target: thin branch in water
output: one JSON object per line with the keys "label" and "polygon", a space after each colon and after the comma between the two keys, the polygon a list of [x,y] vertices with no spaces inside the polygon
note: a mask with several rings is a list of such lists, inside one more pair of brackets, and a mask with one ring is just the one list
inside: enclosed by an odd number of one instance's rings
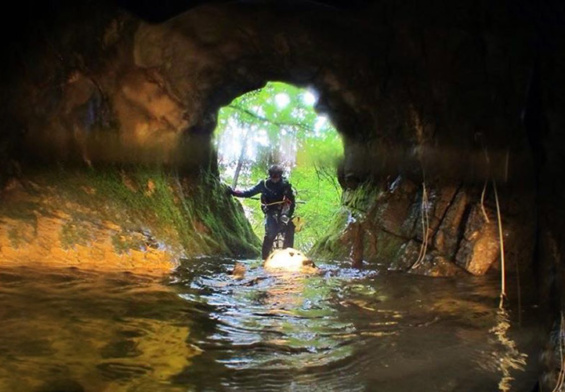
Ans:
{"label": "thin branch in water", "polygon": [[[492,175],[490,175],[490,160],[489,156],[488,151],[481,138],[481,143],[485,157],[486,162],[493,185],[495,197],[496,206],[499,237],[500,244],[501,264],[501,289],[499,307],[502,309],[504,301],[504,297],[506,296],[505,287],[505,259],[504,242],[501,216],[499,199],[497,190],[496,181]],[[486,190],[486,184],[485,187]]]}
{"label": "thin branch in water", "polygon": [[484,200],[488,183],[488,178],[485,182],[481,196],[481,200],[480,204],[481,206],[481,210],[485,219],[486,223],[490,223],[490,220],[486,212],[484,205]]}
{"label": "thin branch in water", "polygon": [[499,236],[500,245],[501,263],[501,292],[500,296],[501,296],[500,306],[502,306],[502,302],[503,302],[502,298],[506,296],[505,289],[505,261],[504,242],[503,235],[502,222],[498,194],[497,189],[496,182],[493,178],[493,185],[497,212],[497,216]]}
{"label": "thin branch in water", "polygon": [[422,183],[423,189],[421,207],[422,226],[422,230],[423,240],[418,257],[416,261],[410,268],[411,270],[419,266],[423,261],[426,255],[428,243],[429,221],[428,212],[427,214],[428,199],[426,187],[425,182]]}

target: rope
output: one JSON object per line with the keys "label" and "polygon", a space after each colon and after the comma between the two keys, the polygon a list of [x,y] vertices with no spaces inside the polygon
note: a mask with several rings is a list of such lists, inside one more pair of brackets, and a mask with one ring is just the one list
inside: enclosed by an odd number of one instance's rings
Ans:
{"label": "rope", "polygon": [[422,226],[422,232],[423,240],[417,260],[413,263],[409,270],[411,270],[419,266],[423,261],[426,255],[428,245],[429,219],[427,208],[428,204],[428,196],[425,181],[422,184],[423,191],[422,194],[421,210]]}
{"label": "rope", "polygon": [[500,246],[501,268],[501,295],[500,293],[501,301],[502,305],[502,298],[506,296],[505,289],[505,265],[504,244],[502,224],[498,195],[497,191],[496,182],[493,177],[492,181],[494,190],[496,204],[498,225],[499,236]]}

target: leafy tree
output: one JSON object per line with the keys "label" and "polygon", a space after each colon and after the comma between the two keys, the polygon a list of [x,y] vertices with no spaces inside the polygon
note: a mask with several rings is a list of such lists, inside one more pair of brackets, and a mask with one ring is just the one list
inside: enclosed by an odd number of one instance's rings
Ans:
{"label": "leafy tree", "polygon": [[[258,180],[265,177],[268,166],[274,162],[284,165],[297,192],[297,199],[301,202],[297,207],[296,214],[302,217],[306,223],[303,232],[297,233],[295,246],[307,251],[321,235],[327,222],[339,207],[341,190],[336,180],[336,165],[343,153],[342,143],[336,130],[326,118],[318,116],[314,111],[315,95],[310,91],[283,83],[271,82],[261,89],[253,91],[237,98],[220,111],[215,141],[218,152],[220,172],[222,179],[234,187],[246,188],[256,184]],[[263,218],[258,201],[242,199],[242,203],[257,235],[263,236]]]}

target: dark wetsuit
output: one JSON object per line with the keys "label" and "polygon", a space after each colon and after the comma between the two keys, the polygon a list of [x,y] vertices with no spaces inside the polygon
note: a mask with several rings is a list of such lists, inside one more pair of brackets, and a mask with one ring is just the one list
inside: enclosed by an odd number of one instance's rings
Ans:
{"label": "dark wetsuit", "polygon": [[262,209],[265,214],[265,234],[262,247],[262,255],[263,259],[267,258],[272,248],[274,240],[279,231],[285,230],[285,236],[284,247],[293,247],[294,237],[294,225],[290,220],[286,226],[280,220],[281,215],[287,215],[290,219],[294,213],[295,205],[295,197],[290,183],[284,177],[276,183],[270,179],[262,180],[255,186],[245,191],[233,191],[233,196],[248,198],[260,193],[261,197]]}

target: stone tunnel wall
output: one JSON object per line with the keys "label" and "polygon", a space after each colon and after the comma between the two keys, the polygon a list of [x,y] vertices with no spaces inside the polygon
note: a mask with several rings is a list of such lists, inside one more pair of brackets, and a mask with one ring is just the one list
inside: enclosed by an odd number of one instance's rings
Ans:
{"label": "stone tunnel wall", "polygon": [[[506,272],[531,271],[535,231],[535,227],[531,224],[535,214],[533,209],[523,210],[526,192],[521,192],[518,200],[507,190],[496,188],[500,199],[499,208],[504,219],[499,228],[493,184],[485,184],[484,192],[477,186],[461,183],[443,185],[436,183],[417,183],[399,176],[394,181],[377,184],[365,184],[355,189],[349,189],[344,192],[344,205],[329,233],[316,246],[312,252],[320,257],[334,257],[350,258],[354,264],[360,266],[364,262],[375,263],[386,269],[435,276],[450,276],[467,272],[474,275],[483,275],[492,267],[500,269],[501,242],[499,229],[502,230]],[[534,199],[530,191],[529,204]]]}
{"label": "stone tunnel wall", "polygon": [[[381,2],[361,14],[302,6],[300,14],[287,4],[265,5],[254,3],[203,7],[190,11],[160,25],[141,24],[134,36],[134,59],[136,66],[159,73],[170,91],[184,103],[188,139],[196,134],[204,138],[214,130],[216,109],[241,93],[260,86],[268,80],[279,80],[315,88],[320,94],[317,111],[328,114],[344,138],[345,158],[340,171],[344,189],[354,189],[366,180],[384,187],[399,175],[416,185],[413,192],[405,195],[410,204],[398,205],[387,199],[375,200],[365,217],[355,219],[362,229],[344,225],[340,242],[355,259],[359,258],[359,248],[368,248],[363,254],[366,260],[390,260],[391,266],[405,267],[412,262],[414,249],[420,248],[423,240],[416,223],[419,213],[417,195],[425,185],[443,201],[441,207],[429,202],[435,213],[441,215],[450,208],[460,210],[431,224],[426,261],[441,260],[453,262],[476,274],[483,274],[498,258],[498,228],[493,224],[494,210],[489,208],[489,224],[483,224],[473,205],[478,203],[485,180],[496,180],[503,195],[520,192],[520,205],[504,208],[512,203],[508,197],[502,200],[506,221],[509,214],[506,239],[509,250],[522,244],[524,259],[531,259],[534,237],[520,234],[532,217],[534,199],[532,163],[526,133],[518,115],[524,102],[533,59],[528,47],[515,44],[521,39],[526,41],[530,32],[521,28],[521,22],[501,6],[478,11],[472,3],[435,10],[418,3],[409,8]],[[386,226],[388,214],[397,226],[414,226],[400,234]],[[450,247],[444,249],[442,237],[453,230]],[[452,190],[462,188],[466,197],[453,198]],[[385,249],[405,250],[393,257]],[[488,192],[486,203],[493,205],[493,192]],[[404,207],[413,214],[404,216],[394,211],[402,211]],[[367,242],[354,237],[380,238]],[[458,221],[447,223],[454,213]],[[505,35],[508,28],[514,32],[513,36]],[[435,223],[445,225],[439,230]]]}
{"label": "stone tunnel wall", "polygon": [[[478,5],[472,1],[432,7],[425,2],[400,3],[376,2],[359,11],[290,2],[229,3],[197,7],[160,24],[147,24],[109,4],[92,10],[88,5],[71,7],[54,25],[47,24],[28,34],[38,43],[16,58],[15,74],[10,83],[8,153],[18,154],[7,165],[27,157],[29,161],[128,164],[162,163],[187,173],[196,168],[215,171],[215,155],[210,143],[218,109],[240,94],[259,87],[271,79],[314,88],[321,94],[316,110],[327,114],[344,138],[345,156],[339,175],[346,190],[368,180],[384,185],[400,175],[416,184],[428,183],[441,196],[454,187],[466,186],[473,195],[481,190],[486,179],[497,179],[499,186],[524,192],[521,206],[513,211],[524,211],[520,221],[526,221],[534,205],[529,189],[533,184],[532,160],[526,132],[520,118],[535,57],[529,44],[535,28],[505,4]],[[407,241],[420,241],[416,235],[405,235]],[[444,254],[453,260],[453,251]]]}
{"label": "stone tunnel wall", "polygon": [[[344,138],[345,156],[338,174],[344,189],[344,209],[333,233],[317,249],[409,270],[417,261],[444,275],[458,266],[482,274],[498,257],[493,180],[497,183],[509,258],[514,265],[527,264],[531,253],[545,303],[557,314],[561,311],[564,245],[565,89],[565,13],[558,0],[541,3],[522,1],[509,2],[473,1],[442,2],[389,0],[366,2],[363,9],[343,9],[306,2],[235,2],[197,7],[160,24],[145,23],[110,3],[70,3],[63,9],[35,8],[18,15],[23,22],[16,31],[4,29],[8,55],[2,66],[0,181],[9,188],[10,178],[26,176],[28,166],[76,163],[87,167],[118,163],[123,170],[138,164],[160,164],[177,170],[183,176],[196,168],[215,173],[215,155],[210,143],[218,109],[236,97],[273,79],[315,88],[320,94],[317,110],[328,115]],[[484,203],[480,200],[486,179],[490,182]],[[478,252],[486,257],[487,263],[474,264]],[[428,212],[427,229],[422,229],[422,211]]]}
{"label": "stone tunnel wall", "polygon": [[[517,221],[507,227],[509,240],[524,236],[512,233],[536,217],[535,203],[540,201],[544,238],[555,245],[549,260],[560,259],[559,198],[563,188],[559,182],[562,154],[558,146],[563,130],[563,102],[561,69],[563,36],[558,15],[543,25],[549,9],[518,1],[514,4],[467,1],[448,3],[375,1],[358,10],[295,2],[237,2],[200,6],[159,24],[146,23],[109,3],[101,5],[78,4],[22,26],[26,31],[7,61],[3,105],[5,123],[2,140],[3,179],[17,174],[25,163],[79,162],[84,165],[160,163],[189,172],[194,168],[215,171],[215,155],[210,143],[218,109],[243,93],[262,86],[271,79],[314,88],[321,94],[316,110],[327,114],[344,138],[345,156],[339,175],[345,190],[352,190],[369,180],[383,191],[400,175],[408,188],[401,203],[389,195],[375,201],[366,218],[385,235],[395,236],[398,249],[416,249],[423,239],[415,223],[413,232],[398,230],[417,218],[417,213],[409,214],[403,223],[402,207],[417,212],[425,186],[436,199],[429,202],[433,216],[430,221],[429,257],[443,257],[464,266],[474,257],[467,240],[475,237],[476,205],[486,179],[496,180],[500,190],[505,221]],[[375,253],[367,258],[377,260],[386,241],[377,241]],[[486,204],[492,218],[493,193],[488,192]],[[533,247],[533,240],[520,242],[529,253]],[[458,233],[457,242],[444,234],[452,229]],[[492,233],[491,225],[482,225],[479,232]],[[488,255],[494,254],[494,245],[484,245]],[[540,186],[537,200],[531,190]],[[352,241],[349,251],[359,248]],[[386,219],[392,214],[395,225]]]}

